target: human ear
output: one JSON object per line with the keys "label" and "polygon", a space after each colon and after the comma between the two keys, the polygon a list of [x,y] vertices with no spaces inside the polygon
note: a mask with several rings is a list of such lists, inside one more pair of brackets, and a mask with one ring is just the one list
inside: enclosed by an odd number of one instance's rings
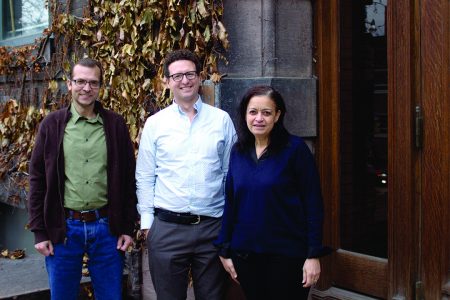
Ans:
{"label": "human ear", "polygon": [[281,114],[281,110],[277,110],[275,117],[275,124],[277,122]]}

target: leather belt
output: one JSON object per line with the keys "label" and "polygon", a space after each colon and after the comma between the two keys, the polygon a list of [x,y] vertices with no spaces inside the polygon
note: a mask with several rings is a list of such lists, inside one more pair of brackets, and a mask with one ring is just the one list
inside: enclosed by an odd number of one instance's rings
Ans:
{"label": "leather belt", "polygon": [[209,216],[197,215],[189,213],[179,213],[166,210],[159,208],[155,208],[155,215],[162,221],[180,224],[189,225],[193,225],[198,224],[202,221],[209,219],[217,219]]}
{"label": "leather belt", "polygon": [[71,219],[78,220],[84,222],[92,222],[98,220],[99,218],[103,218],[108,216],[108,211],[107,206],[104,206],[100,208],[95,210],[77,211],[66,208],[65,210],[66,214],[66,218]]}

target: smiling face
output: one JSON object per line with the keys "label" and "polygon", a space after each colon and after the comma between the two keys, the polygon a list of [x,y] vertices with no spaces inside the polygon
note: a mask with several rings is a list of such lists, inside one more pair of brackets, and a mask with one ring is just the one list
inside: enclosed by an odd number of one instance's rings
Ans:
{"label": "smiling face", "polygon": [[80,65],[77,65],[73,67],[72,78],[67,81],[67,85],[68,89],[71,93],[72,97],[72,102],[78,112],[89,110],[93,109],[95,101],[98,97],[99,93],[99,88],[92,88],[90,83],[83,86],[79,86],[75,84],[74,80],[83,80],[91,82],[96,81],[101,83],[101,73],[99,67],[88,67]]}
{"label": "smiling face", "polygon": [[264,95],[252,97],[249,101],[246,112],[246,120],[247,126],[249,130],[255,137],[255,139],[268,139],[269,135],[280,116],[281,111],[277,110],[275,102],[269,97]]}
{"label": "smiling face", "polygon": [[[176,81],[171,77],[166,78],[166,82],[168,85],[174,96],[175,101],[179,104],[186,103],[194,103],[198,98],[198,93],[200,85],[200,79],[198,75],[193,79],[189,79],[185,76],[182,77],[181,81]],[[181,74],[191,72],[196,72],[196,66],[192,61],[188,60],[177,60],[170,64],[168,68],[170,76],[177,74]]]}

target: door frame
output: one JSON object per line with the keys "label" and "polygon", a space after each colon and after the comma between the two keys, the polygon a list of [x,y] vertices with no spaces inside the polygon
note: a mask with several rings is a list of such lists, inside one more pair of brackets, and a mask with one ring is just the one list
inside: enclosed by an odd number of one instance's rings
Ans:
{"label": "door frame", "polygon": [[[339,90],[340,54],[339,48],[340,36],[339,1],[315,0],[314,7],[315,72],[318,77],[318,104],[319,108],[318,127],[319,131],[316,154],[321,180],[325,207],[324,242],[338,250],[323,260],[321,280],[317,288],[321,290],[327,290],[337,283],[342,287],[388,299],[413,299],[418,248],[410,245],[418,245],[417,233],[416,192],[417,186],[415,180],[419,163],[414,148],[413,123],[414,103],[410,100],[416,98],[418,91],[417,84],[421,66],[413,64],[419,40],[417,19],[419,10],[418,1],[398,0],[390,1],[387,12],[388,52],[388,153],[389,157],[388,174],[396,174],[389,177],[388,192],[388,260],[382,260],[340,249],[339,231],[340,165],[340,112]],[[385,283],[378,285],[368,285],[366,280],[361,279],[378,280]]]}

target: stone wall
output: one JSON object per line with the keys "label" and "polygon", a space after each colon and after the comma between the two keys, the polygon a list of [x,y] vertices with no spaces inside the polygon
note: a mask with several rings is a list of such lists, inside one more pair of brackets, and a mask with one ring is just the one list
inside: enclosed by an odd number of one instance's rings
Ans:
{"label": "stone wall", "polygon": [[228,31],[231,46],[226,56],[228,60],[228,65],[222,64],[219,70],[227,75],[221,84],[221,106],[233,116],[235,115],[236,107],[245,90],[254,85],[261,84],[271,85],[281,92],[287,105],[286,126],[292,133],[305,137],[313,137],[317,135],[316,117],[317,93],[316,80],[313,74],[313,65],[312,54],[313,42],[312,38],[313,30],[312,25],[313,15],[311,0],[251,0],[247,1],[231,0],[224,0],[224,24]]}

